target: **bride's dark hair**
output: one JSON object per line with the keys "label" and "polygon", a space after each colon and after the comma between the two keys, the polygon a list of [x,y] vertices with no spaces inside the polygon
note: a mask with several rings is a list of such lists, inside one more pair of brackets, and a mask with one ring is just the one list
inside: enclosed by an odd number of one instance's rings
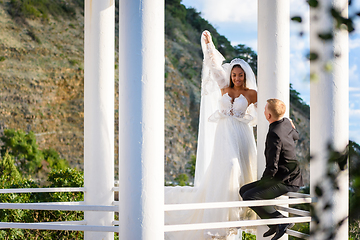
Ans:
{"label": "bride's dark hair", "polygon": [[237,64],[233,66],[230,73],[230,87],[232,88],[234,87],[234,83],[232,82],[231,75],[232,70],[237,67],[242,69],[244,73],[244,87],[246,90],[246,73],[242,67],[238,64]]}

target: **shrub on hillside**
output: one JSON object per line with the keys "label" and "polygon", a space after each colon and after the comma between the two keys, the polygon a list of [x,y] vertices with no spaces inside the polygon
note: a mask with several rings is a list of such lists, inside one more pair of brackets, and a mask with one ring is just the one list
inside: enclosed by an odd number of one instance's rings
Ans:
{"label": "shrub on hillside", "polygon": [[12,17],[18,17],[35,19],[36,18],[41,18],[45,20],[48,20],[50,14],[55,18],[59,16],[66,17],[74,17],[76,14],[76,6],[83,8],[84,6],[84,0],[75,0],[70,2],[66,1],[58,0],[11,0],[10,2],[8,11]]}
{"label": "shrub on hillside", "polygon": [[15,161],[15,165],[18,166],[19,171],[28,174],[35,174],[41,167],[41,162],[44,158],[43,157],[42,151],[39,150],[36,142],[36,138],[33,132],[26,133],[22,130],[6,129],[5,128],[3,136],[0,137],[0,139],[3,143],[0,149],[1,156],[5,156],[6,151],[7,152],[14,157]]}
{"label": "shrub on hillside", "polygon": [[[40,183],[29,178],[29,172],[34,173],[34,169],[41,169],[44,158],[48,163],[49,171],[45,187],[82,187],[84,184],[83,173],[75,169],[69,168],[69,164],[65,159],[61,159],[58,153],[53,149],[39,150],[37,145],[35,136],[32,132],[26,133],[21,130],[17,131],[10,129],[6,129],[1,137],[2,145],[0,149],[0,188],[4,189],[21,188],[40,188]],[[84,213],[81,211],[50,211],[11,209],[0,209],[0,218],[2,222],[28,222],[26,223],[41,222],[76,221],[80,221],[84,219]],[[50,202],[64,202],[83,201],[84,196],[82,192],[58,192],[56,193],[16,193],[0,194],[0,202],[5,203],[27,203]],[[0,231],[0,239],[55,239],[60,237],[62,239],[77,239],[83,237],[83,232],[73,231],[54,231],[19,229],[5,229]],[[27,169],[30,166],[32,170]]]}
{"label": "shrub on hillside", "polygon": [[[26,223],[38,222],[76,221],[80,221],[84,219],[84,214],[80,211],[52,211],[9,209],[0,209],[0,218],[2,222],[28,222]],[[25,193],[17,194],[13,193],[5,194],[0,194],[0,202],[7,203],[25,203],[48,202],[62,202],[83,201],[83,192],[65,192],[63,193]],[[0,231],[0,239],[55,239],[59,238],[66,239],[76,239],[83,236],[83,232],[69,231],[46,231],[22,229],[5,229]],[[47,187],[83,187],[83,173],[77,170],[69,168],[65,170],[55,170],[50,173],[48,180],[49,184]],[[23,178],[12,178],[8,171],[0,177],[0,188],[38,188],[39,184],[31,180]],[[13,167],[8,165],[7,170],[14,169]],[[3,164],[4,160],[3,158],[1,162]]]}

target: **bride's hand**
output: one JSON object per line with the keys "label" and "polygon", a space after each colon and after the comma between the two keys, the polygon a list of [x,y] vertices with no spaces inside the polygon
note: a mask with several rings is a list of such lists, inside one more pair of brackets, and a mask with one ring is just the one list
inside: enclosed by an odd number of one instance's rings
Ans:
{"label": "bride's hand", "polygon": [[204,39],[206,44],[210,43],[211,42],[212,42],[211,36],[209,32],[208,31],[204,31],[203,34]]}

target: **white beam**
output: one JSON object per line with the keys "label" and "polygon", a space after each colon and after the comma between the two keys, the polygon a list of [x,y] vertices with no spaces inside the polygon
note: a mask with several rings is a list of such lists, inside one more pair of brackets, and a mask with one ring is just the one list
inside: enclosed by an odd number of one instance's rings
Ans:
{"label": "white beam", "polygon": [[120,200],[119,212],[121,217],[119,225],[120,239],[131,239],[148,240],[164,238],[164,216],[163,212],[164,200],[164,65],[164,0],[119,0],[119,95],[120,115],[119,120],[120,148],[119,152],[120,162],[119,190]]}
{"label": "white beam", "polygon": [[[286,104],[287,108],[286,116],[289,116],[289,75],[290,59],[289,55],[290,49],[290,1],[286,0],[258,0],[258,88],[258,130],[257,138],[258,160],[257,168],[258,170],[258,178],[260,178],[265,168],[265,157],[264,155],[266,135],[268,130],[268,123],[263,114],[267,99],[272,98],[276,98],[281,100]],[[257,240],[265,239],[261,234],[268,229],[264,225],[258,228]],[[280,239],[287,239],[286,236]]]}
{"label": "white beam", "polygon": [[[310,51],[318,54],[318,60],[311,61],[310,70],[313,77],[310,86],[311,99],[310,104],[311,108],[310,127],[310,151],[312,158],[310,165],[311,194],[315,194],[315,186],[319,183],[324,182],[327,166],[327,160],[329,156],[327,147],[329,143],[338,151],[343,151],[348,143],[349,134],[348,115],[348,106],[349,102],[348,87],[349,76],[348,53],[348,35],[347,30],[334,30],[335,24],[330,12],[330,8],[334,6],[341,10],[344,17],[347,17],[347,0],[320,0],[318,8],[311,8],[310,13]],[[346,171],[339,176],[339,182],[340,192],[333,192],[330,187],[324,189],[324,198],[320,199],[316,209],[319,214],[322,227],[330,227],[330,229],[336,229],[336,223],[340,220],[348,216],[348,172]],[[336,239],[348,239],[348,222],[346,221],[336,232]],[[319,39],[319,33],[332,33],[334,34],[334,39],[326,41]],[[333,208],[329,211],[323,211],[322,207],[329,201],[333,204]],[[327,236],[315,235],[314,239],[321,239]]]}
{"label": "white beam", "polygon": [[75,224],[77,223],[72,222],[72,224],[56,223],[51,222],[47,223],[43,222],[39,223],[32,223],[4,222],[0,222],[0,229],[29,229],[46,230],[50,230],[77,231],[86,231],[84,232],[91,231],[104,232],[108,232],[113,235],[118,229],[117,227],[113,226],[106,226],[86,225],[79,225],[83,223]]}
{"label": "white beam", "polygon": [[59,187],[57,188],[22,188],[4,189],[0,189],[0,194],[7,193],[29,193],[42,192],[40,193],[49,192],[85,192],[85,188],[81,187]]}
{"label": "white beam", "polygon": [[251,226],[257,226],[259,227],[263,225],[279,224],[290,223],[288,222],[297,223],[311,222],[311,217],[290,217],[288,218],[277,218],[267,219],[247,220],[235,221],[219,222],[199,223],[187,224],[169,225],[165,225],[165,232],[181,231],[190,230],[208,229],[231,228],[245,227],[244,228]]}
{"label": "white beam", "polygon": [[279,205],[300,204],[309,203],[314,202],[310,197],[309,198],[283,199],[260,200],[244,201],[222,202],[215,202],[199,203],[177,204],[166,204],[164,208],[164,211],[173,211],[186,210],[205,209],[228,208],[242,207],[263,206]]}
{"label": "white beam", "polygon": [[109,212],[114,212],[118,210],[119,209],[115,206],[97,205],[88,205],[83,203],[85,202],[48,202],[44,203],[0,203],[0,209],[18,209],[39,210],[49,210],[70,211],[88,211]]}
{"label": "white beam", "polygon": [[[91,205],[110,205],[114,199],[114,195],[112,190],[114,181],[114,63],[115,19],[115,8],[113,0],[85,0],[85,51],[84,55],[85,69],[84,93],[84,182],[86,190],[84,198],[86,204]],[[89,225],[106,226],[111,226],[114,216],[114,212],[85,212],[85,219]],[[114,233],[98,232],[95,231],[91,232],[85,231],[85,239],[113,239]]]}
{"label": "white beam", "polygon": [[290,49],[289,41],[290,35],[290,30],[289,26],[290,22],[290,4],[288,0],[258,0],[258,87],[258,160],[258,177],[261,176],[265,168],[265,158],[263,153],[265,148],[265,140],[269,125],[263,114],[267,99],[272,98],[277,98],[283,101],[287,107],[286,115],[288,116],[289,110],[289,75],[290,59],[289,55]]}

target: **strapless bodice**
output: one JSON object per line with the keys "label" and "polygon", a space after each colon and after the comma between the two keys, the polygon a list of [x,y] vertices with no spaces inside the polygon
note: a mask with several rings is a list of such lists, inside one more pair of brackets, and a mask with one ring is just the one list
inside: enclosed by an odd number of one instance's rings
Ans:
{"label": "strapless bodice", "polygon": [[232,103],[232,99],[227,92],[220,98],[219,111],[223,114],[228,116],[243,117],[245,114],[246,110],[248,106],[248,102],[246,98],[241,94],[239,97],[235,98],[233,102]]}

